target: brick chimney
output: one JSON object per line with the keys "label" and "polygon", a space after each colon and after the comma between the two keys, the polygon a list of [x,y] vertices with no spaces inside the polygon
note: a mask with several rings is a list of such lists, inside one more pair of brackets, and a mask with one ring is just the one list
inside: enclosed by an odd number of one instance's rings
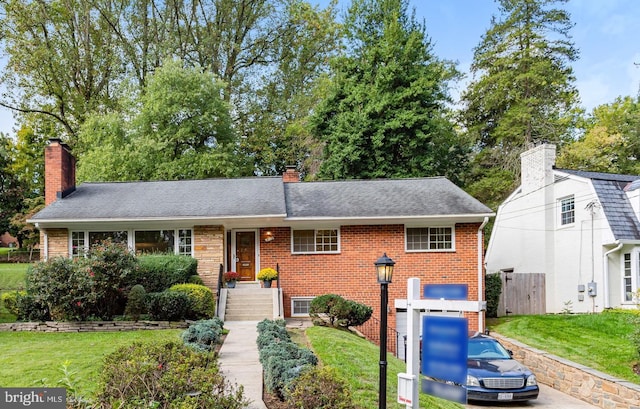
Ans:
{"label": "brick chimney", "polygon": [[48,205],[59,199],[64,197],[75,191],[75,183],[76,159],[71,153],[70,148],[59,139],[50,139],[48,144],[45,149],[45,204]]}
{"label": "brick chimney", "polygon": [[284,174],[283,172],[282,178],[284,183],[297,182],[301,181],[300,180],[300,175],[298,171],[296,170],[296,166],[294,165],[288,165]]}

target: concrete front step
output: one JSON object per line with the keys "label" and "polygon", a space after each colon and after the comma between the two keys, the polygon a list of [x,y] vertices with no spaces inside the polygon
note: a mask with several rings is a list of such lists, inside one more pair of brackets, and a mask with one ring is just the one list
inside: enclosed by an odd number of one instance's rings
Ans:
{"label": "concrete front step", "polygon": [[249,321],[251,320],[260,321],[264,319],[274,319],[278,310],[278,290],[274,288],[261,288],[258,283],[238,283],[236,288],[224,288],[221,296],[223,301],[220,306],[223,310],[221,315],[225,321]]}

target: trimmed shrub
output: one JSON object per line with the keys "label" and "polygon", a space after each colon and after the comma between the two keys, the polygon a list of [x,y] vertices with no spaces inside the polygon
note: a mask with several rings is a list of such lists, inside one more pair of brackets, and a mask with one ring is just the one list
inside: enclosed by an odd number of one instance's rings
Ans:
{"label": "trimmed shrub", "polygon": [[286,330],[284,320],[275,321],[263,320],[258,325],[258,338],[259,358],[264,370],[264,382],[267,389],[281,398],[284,399],[286,391],[292,381],[296,379],[305,368],[317,365],[318,359],[310,350],[303,348],[292,342]]}
{"label": "trimmed shrub", "polygon": [[215,354],[199,352],[175,342],[153,343],[142,343],[138,342],[118,349],[105,358],[101,376],[101,388],[97,395],[97,407],[102,409],[113,408],[176,408],[185,409],[214,408],[237,409],[248,407],[249,402],[245,397],[241,386],[236,389],[224,379],[220,372]]}
{"label": "trimmed shrub", "polygon": [[202,279],[199,275],[193,275],[189,277],[188,283],[203,285],[204,285],[204,283]]}
{"label": "trimmed shrub", "polygon": [[354,409],[356,408],[352,401],[347,383],[337,374],[336,370],[330,367],[313,367],[305,370],[295,379],[291,383],[286,397],[287,407],[291,409]]}
{"label": "trimmed shrub", "polygon": [[19,313],[18,301],[18,297],[26,295],[26,291],[11,291],[2,294],[0,298],[3,304],[8,311],[12,314],[18,316],[20,312]]}
{"label": "trimmed shrub", "polygon": [[189,300],[189,306],[186,315],[186,319],[194,319],[194,320],[211,318],[215,312],[215,300],[213,292],[207,287],[202,285],[186,283],[184,284],[176,284],[170,287],[168,291],[185,293]]}
{"label": "trimmed shrub", "polygon": [[371,307],[351,300],[347,300],[338,295],[332,294],[326,294],[313,299],[311,303],[309,312],[315,325],[324,325],[328,322],[331,327],[341,327],[358,326],[363,324],[370,319],[373,311]]}
{"label": "trimmed shrub", "polygon": [[496,318],[498,312],[499,298],[501,294],[502,290],[502,282],[501,277],[499,273],[495,273],[491,274],[487,274],[485,280],[485,298],[487,302],[486,310],[486,314],[487,318]]}
{"label": "trimmed shrub", "polygon": [[147,292],[161,292],[169,288],[175,284],[185,283],[189,282],[191,276],[197,275],[197,260],[189,256],[171,255],[146,255],[138,257],[138,268],[130,278],[129,282],[130,286],[137,284],[143,285]]}
{"label": "trimmed shrub", "polygon": [[26,295],[17,297],[17,305],[19,313],[16,318],[20,321],[33,321],[42,322],[52,320],[47,305],[38,298],[28,294]]}
{"label": "trimmed shrub", "polygon": [[137,321],[141,315],[145,313],[147,309],[146,298],[146,292],[143,286],[138,284],[132,287],[129,293],[125,309],[125,315],[131,317],[132,319]]}
{"label": "trimmed shrub", "polygon": [[184,292],[164,291],[157,293],[148,293],[147,298],[149,315],[152,320],[167,321],[177,321],[185,319],[189,306],[189,298]]}
{"label": "trimmed shrub", "polygon": [[211,351],[222,342],[221,341],[223,330],[223,322],[217,317],[210,320],[205,320],[199,321],[189,326],[189,328],[183,332],[181,336],[184,344],[199,351]]}

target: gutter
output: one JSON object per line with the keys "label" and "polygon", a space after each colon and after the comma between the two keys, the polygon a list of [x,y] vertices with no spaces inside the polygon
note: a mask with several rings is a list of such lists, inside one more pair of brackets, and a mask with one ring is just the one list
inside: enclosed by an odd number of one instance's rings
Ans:
{"label": "gutter", "polygon": [[621,249],[624,243],[617,240],[617,247],[614,248],[604,253],[603,262],[604,266],[603,267],[604,277],[603,281],[604,303],[604,308],[606,309],[611,308],[610,304],[608,282],[609,284],[609,269],[608,265],[609,260],[608,256],[612,253],[617,251]]}
{"label": "gutter", "polygon": [[[482,238],[483,234],[483,230],[490,218],[485,217],[482,223],[478,229],[477,235],[478,257],[477,263],[478,275],[478,301],[479,305],[482,302],[484,294],[484,289],[482,284],[484,276],[483,267],[483,251],[483,242]],[[482,311],[478,311],[478,331],[482,333],[484,332],[484,324],[483,315]]]}

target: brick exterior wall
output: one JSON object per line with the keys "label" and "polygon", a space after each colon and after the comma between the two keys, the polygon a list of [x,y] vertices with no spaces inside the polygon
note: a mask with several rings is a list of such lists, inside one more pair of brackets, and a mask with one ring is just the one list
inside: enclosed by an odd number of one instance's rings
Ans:
{"label": "brick exterior wall", "polygon": [[219,265],[224,262],[224,247],[225,243],[224,238],[224,230],[222,226],[194,226],[194,255],[198,262],[198,273],[202,279],[205,285],[213,289],[217,288]]}
{"label": "brick exterior wall", "polygon": [[[469,300],[477,300],[477,230],[481,224],[472,223],[455,225],[455,252],[425,252],[413,253],[405,252],[404,225],[356,226],[341,226],[340,231],[340,254],[291,254],[291,232],[289,228],[276,228],[262,229],[261,237],[267,229],[273,232],[275,239],[267,243],[261,242],[260,268],[280,266],[280,284],[283,290],[285,317],[291,316],[291,297],[312,297],[328,293],[334,293],[372,307],[376,318],[380,319],[380,286],[376,279],[374,263],[384,252],[396,262],[392,282],[389,286],[389,307],[388,324],[390,328],[396,328],[396,319],[393,304],[395,299],[406,299],[407,278],[418,277],[423,284],[468,283]],[[467,314],[470,329],[476,330],[478,326],[477,313]]]}

